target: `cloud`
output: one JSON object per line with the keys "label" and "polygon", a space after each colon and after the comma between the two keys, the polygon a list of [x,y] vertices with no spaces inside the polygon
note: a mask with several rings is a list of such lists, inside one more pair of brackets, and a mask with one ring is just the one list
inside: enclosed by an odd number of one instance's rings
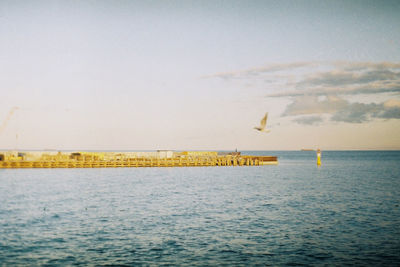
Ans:
{"label": "cloud", "polygon": [[353,123],[363,123],[377,118],[384,119],[400,119],[400,101],[395,99],[389,100],[383,103],[352,103],[346,100],[336,96],[328,96],[323,99],[314,95],[310,96],[303,96],[294,98],[293,102],[287,106],[282,116],[296,116],[296,118],[292,120],[297,123],[304,124],[320,123],[323,119],[319,120],[310,119],[309,115],[318,114],[326,114],[331,115],[331,121]]}
{"label": "cloud", "polygon": [[[284,90],[266,95],[269,97],[285,97],[305,95],[330,95],[328,94],[345,95],[372,94],[391,93],[400,93],[400,64],[393,64],[386,63],[378,64],[366,63],[353,66],[350,62],[348,66],[341,69],[331,69],[328,71],[319,72],[321,71],[306,73],[299,77],[297,82],[292,86]],[[387,69],[383,69],[386,65]]]}
{"label": "cloud", "polygon": [[[263,67],[234,72],[216,74],[207,77],[222,78],[229,82],[236,81],[244,81],[258,86],[262,85],[268,93],[266,97],[290,98],[291,103],[287,105],[281,116],[294,116],[295,123],[306,124],[321,123],[315,115],[328,114],[333,122],[361,123],[375,119],[400,119],[400,62],[358,62],[339,61],[335,62],[303,62],[280,64],[273,64]],[[386,102],[376,103],[376,99],[387,98],[389,93],[394,98]],[[354,102],[358,95],[362,95],[363,99],[369,99],[368,103]],[[353,96],[353,102],[349,101],[349,96]]]}
{"label": "cloud", "polygon": [[353,123],[360,123],[365,122],[371,120],[375,118],[390,119],[400,119],[400,107],[388,107],[383,103],[378,104],[372,103],[368,104],[360,103],[351,103],[344,109],[337,111],[331,119],[333,121],[339,121]]}
{"label": "cloud", "polygon": [[293,97],[305,95],[313,95],[317,96],[328,95],[348,95],[371,94],[396,93],[400,93],[400,80],[393,82],[376,82],[370,83],[366,85],[358,85],[338,87],[311,87],[307,89],[288,90],[283,92],[269,94],[267,97]]}
{"label": "cloud", "polygon": [[272,64],[262,67],[230,72],[221,73],[205,76],[202,78],[217,78],[222,79],[228,82],[243,81],[247,84],[261,83],[267,91],[273,91],[266,97],[285,97],[305,95],[323,95],[336,94],[349,95],[368,94],[393,93],[400,93],[400,63],[392,62],[350,62],[342,61],[340,62],[298,62],[279,64]]}
{"label": "cloud", "polygon": [[322,117],[318,116],[310,116],[312,117],[307,116],[306,117],[302,117],[294,119],[293,121],[300,124],[307,125],[317,125],[324,121],[323,120]]}
{"label": "cloud", "polygon": [[377,70],[362,72],[347,71],[337,70],[333,70],[333,71],[317,73],[312,75],[296,85],[299,87],[322,86],[344,86],[364,84],[381,81],[400,81],[400,72],[396,72],[389,70]]}
{"label": "cloud", "polygon": [[333,63],[337,68],[339,68],[350,71],[356,71],[368,69],[382,70],[393,69],[400,69],[400,63],[390,62],[352,62],[342,61],[338,61]]}
{"label": "cloud", "polygon": [[389,108],[385,108],[376,116],[377,118],[392,119],[400,119],[400,107],[391,107]]}
{"label": "cloud", "polygon": [[391,99],[383,103],[383,109],[376,116],[380,118],[391,119],[393,118],[400,119],[400,100],[395,99]]}
{"label": "cloud", "polygon": [[350,63],[342,62],[333,64],[323,71],[319,71],[307,73],[303,73],[298,80],[290,89],[274,93],[269,95],[271,97],[289,97],[293,100],[286,108],[281,116],[297,116],[293,121],[304,124],[309,122],[308,117],[298,118],[301,115],[326,114],[331,115],[331,121],[337,122],[356,123],[361,123],[370,121],[376,119],[400,119],[400,100],[394,99],[381,103],[368,103],[350,102],[344,98],[350,95],[368,95],[372,101],[377,94],[390,93],[398,95],[400,92],[400,64],[387,62],[377,63]]}
{"label": "cloud", "polygon": [[[243,79],[249,79],[265,75],[267,77],[272,74],[276,75],[276,72],[286,71],[290,71],[301,68],[314,66],[319,63],[309,62],[293,62],[295,63],[274,64],[270,64],[266,66],[257,68],[253,68],[245,70],[230,72],[219,73],[210,75],[203,76],[202,78],[219,78],[224,80]],[[268,77],[265,81],[269,81]]]}
{"label": "cloud", "polygon": [[391,99],[389,100],[385,102],[384,101],[384,106],[387,108],[400,108],[400,100],[395,99]]}
{"label": "cloud", "polygon": [[331,120],[333,121],[353,123],[360,123],[364,122],[369,121],[371,117],[376,117],[376,115],[379,111],[381,107],[382,106],[377,104],[371,103],[372,104],[356,103],[349,104],[344,108],[339,110],[332,116]]}
{"label": "cloud", "polygon": [[320,99],[316,96],[310,95],[312,96],[301,96],[294,98],[294,101],[286,107],[286,109],[282,115],[283,116],[303,115],[314,114],[333,113],[340,109],[345,108],[348,104],[348,102],[342,99],[335,96],[329,96],[324,99]]}

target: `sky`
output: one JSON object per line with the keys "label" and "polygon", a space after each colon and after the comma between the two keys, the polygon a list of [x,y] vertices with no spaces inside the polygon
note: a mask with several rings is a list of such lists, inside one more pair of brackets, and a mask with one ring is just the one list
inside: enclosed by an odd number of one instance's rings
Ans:
{"label": "sky", "polygon": [[[400,15],[400,1],[138,1],[10,1],[0,0],[0,149],[38,150],[45,149],[68,150],[155,150],[159,149],[188,150],[295,150],[305,148],[329,150],[400,149]],[[268,111],[267,133],[259,133],[254,128]]]}

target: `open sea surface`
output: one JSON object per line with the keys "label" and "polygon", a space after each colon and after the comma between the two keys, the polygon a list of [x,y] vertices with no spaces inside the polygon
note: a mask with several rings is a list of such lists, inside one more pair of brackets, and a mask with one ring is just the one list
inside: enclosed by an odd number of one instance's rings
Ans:
{"label": "open sea surface", "polygon": [[317,168],[315,151],[286,151],[250,152],[246,154],[277,155],[280,163],[276,166],[220,167],[68,169],[0,169],[0,266],[16,266],[117,265],[136,266],[140,265],[263,266],[333,266],[353,265],[362,266],[400,266],[400,151],[322,151],[322,166]]}

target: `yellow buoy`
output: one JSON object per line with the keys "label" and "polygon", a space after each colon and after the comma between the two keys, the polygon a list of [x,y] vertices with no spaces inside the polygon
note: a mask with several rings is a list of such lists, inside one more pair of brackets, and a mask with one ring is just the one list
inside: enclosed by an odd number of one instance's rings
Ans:
{"label": "yellow buoy", "polygon": [[321,164],[321,151],[319,148],[317,151],[317,165],[320,166]]}

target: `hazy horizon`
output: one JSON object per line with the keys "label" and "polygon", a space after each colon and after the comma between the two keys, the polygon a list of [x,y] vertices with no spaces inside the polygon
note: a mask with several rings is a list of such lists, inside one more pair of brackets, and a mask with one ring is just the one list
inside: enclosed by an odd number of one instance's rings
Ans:
{"label": "hazy horizon", "polygon": [[[200,1],[0,1],[0,148],[7,150],[165,150],[295,150],[320,148],[324,150],[400,150],[400,1]],[[265,112],[269,112],[267,127],[271,133],[259,133],[252,128],[258,125]],[[7,116],[14,107],[18,107],[7,120]]]}

